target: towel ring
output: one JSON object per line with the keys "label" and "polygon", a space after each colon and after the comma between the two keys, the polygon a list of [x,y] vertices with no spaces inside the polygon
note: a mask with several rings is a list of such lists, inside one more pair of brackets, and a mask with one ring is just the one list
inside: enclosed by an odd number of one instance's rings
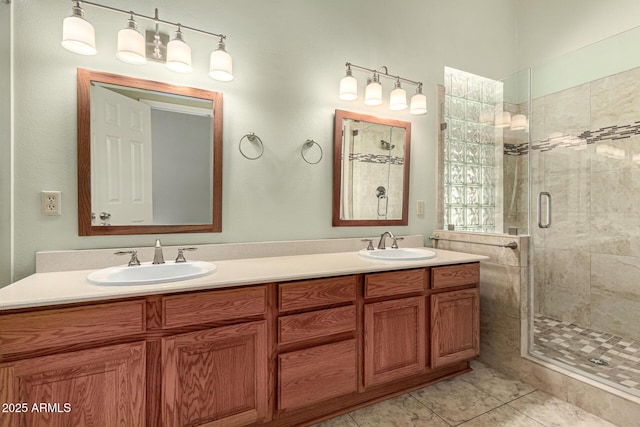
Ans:
{"label": "towel ring", "polygon": [[[264,146],[262,140],[255,133],[251,132],[243,136],[240,140],[238,148],[243,157],[249,160],[254,160],[258,159],[263,156],[264,150]],[[245,138],[249,141],[253,143],[257,141],[260,147],[260,152],[256,157],[251,157],[245,154],[242,149],[242,143]]]}
{"label": "towel ring", "polygon": [[[312,139],[308,139],[303,144],[301,150],[301,155],[305,162],[309,164],[317,164],[322,160],[323,156],[323,150],[319,143]],[[305,147],[308,149],[314,146],[315,145],[317,145],[320,151],[320,157],[317,161],[313,162],[309,161],[305,156]]]}

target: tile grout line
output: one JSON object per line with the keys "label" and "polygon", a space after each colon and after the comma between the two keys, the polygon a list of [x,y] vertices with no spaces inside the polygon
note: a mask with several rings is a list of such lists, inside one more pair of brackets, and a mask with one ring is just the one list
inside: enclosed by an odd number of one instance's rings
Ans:
{"label": "tile grout line", "polygon": [[443,418],[440,415],[430,408],[419,399],[413,395],[413,392],[409,392],[408,394],[421,405],[424,407],[439,419],[449,426],[452,427],[452,424],[451,424]]}

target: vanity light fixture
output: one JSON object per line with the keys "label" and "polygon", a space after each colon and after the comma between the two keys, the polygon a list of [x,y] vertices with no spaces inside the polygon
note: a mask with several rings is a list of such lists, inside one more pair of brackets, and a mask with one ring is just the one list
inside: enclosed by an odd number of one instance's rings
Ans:
{"label": "vanity light fixture", "polygon": [[511,123],[511,113],[507,111],[496,111],[495,118],[494,127],[500,129],[510,127]]}
{"label": "vanity light fixture", "polygon": [[[232,68],[232,59],[225,49],[225,35],[213,33],[199,29],[160,19],[156,8],[154,17],[143,15],[135,12],[116,8],[89,1],[72,0],[72,15],[64,19],[62,46],[75,53],[94,56],[97,52],[95,44],[95,31],[93,27],[84,17],[84,11],[81,4],[128,15],[127,26],[118,32],[118,39],[116,55],[122,61],[133,64],[144,64],[149,60],[165,62],[167,67],[174,71],[183,73],[192,71],[191,60],[191,49],[183,38],[183,29],[218,38],[217,48],[210,54],[210,62],[209,75],[212,79],[220,81],[229,81],[233,79]],[[154,48],[148,58],[146,55],[146,40],[138,30],[138,24],[133,17],[155,22],[155,31],[153,40]],[[166,55],[162,54],[159,23],[177,28],[173,39],[166,45]]]}
{"label": "vanity light fixture", "polygon": [[401,87],[401,82],[412,84],[417,86],[416,92],[412,97],[410,102],[409,113],[415,115],[427,113],[426,97],[422,92],[422,82],[415,81],[404,78],[398,75],[393,75],[389,74],[387,67],[383,66],[376,70],[360,66],[348,62],[344,65],[347,67],[345,76],[340,82],[339,100],[352,101],[357,99],[357,81],[352,74],[352,68],[373,74],[367,81],[364,99],[364,104],[370,106],[377,106],[383,104],[382,91],[382,86],[380,82],[380,76],[395,80],[395,88],[390,92],[389,105],[389,109],[397,111],[408,109],[406,90]]}
{"label": "vanity light fixture", "polygon": [[527,129],[527,119],[525,115],[523,114],[515,114],[511,117],[510,130],[514,131],[525,130]]}

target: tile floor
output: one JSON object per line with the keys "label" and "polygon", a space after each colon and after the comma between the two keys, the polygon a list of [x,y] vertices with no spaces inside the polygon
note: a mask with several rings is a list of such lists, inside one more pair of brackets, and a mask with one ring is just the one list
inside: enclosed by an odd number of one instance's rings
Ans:
{"label": "tile floor", "polygon": [[345,415],[328,420],[314,427],[448,427],[452,426],[481,427],[610,427],[614,425],[583,410],[517,380],[511,379],[479,362],[475,361],[471,363],[474,371],[380,403],[354,411]]}
{"label": "tile floor", "polygon": [[[563,322],[537,314],[534,319],[534,346],[532,353],[554,359],[588,373],[628,388],[630,392],[640,396],[640,342],[585,328],[569,322]],[[588,362],[594,358],[604,361],[606,366]]]}

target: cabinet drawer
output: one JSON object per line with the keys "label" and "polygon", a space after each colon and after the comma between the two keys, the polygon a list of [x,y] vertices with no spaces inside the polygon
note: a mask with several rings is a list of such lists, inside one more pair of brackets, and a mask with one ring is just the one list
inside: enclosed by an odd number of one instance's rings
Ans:
{"label": "cabinet drawer", "polygon": [[469,285],[474,285],[479,283],[480,266],[479,263],[474,263],[470,264],[463,264],[447,266],[437,267],[432,268],[432,289],[438,289]]}
{"label": "cabinet drawer", "polygon": [[310,339],[323,337],[340,333],[354,331],[356,328],[356,306],[350,306],[321,310],[305,313],[285,316],[278,319],[279,340],[280,344],[287,344]]}
{"label": "cabinet drawer", "polygon": [[352,339],[331,344],[324,345],[280,355],[278,359],[279,368],[278,405],[279,410],[284,410],[301,407],[332,398],[356,392],[357,388],[357,363],[356,340]]}
{"label": "cabinet drawer", "polygon": [[366,275],[365,282],[365,298],[372,298],[377,297],[399,295],[424,291],[428,286],[428,277],[426,269],[415,269],[411,270],[406,270]]}
{"label": "cabinet drawer", "polygon": [[145,332],[145,300],[112,303],[62,309],[55,309],[4,315],[0,317],[0,354],[8,354],[67,346],[80,343],[95,342]]}
{"label": "cabinet drawer", "polygon": [[281,284],[279,286],[279,310],[286,311],[318,307],[345,302],[355,301],[356,295],[356,276],[343,276],[331,278],[301,281]]}
{"label": "cabinet drawer", "polygon": [[265,315],[267,286],[256,287],[232,290],[221,290],[163,297],[163,327],[168,328],[177,327],[243,318],[252,316]]}

